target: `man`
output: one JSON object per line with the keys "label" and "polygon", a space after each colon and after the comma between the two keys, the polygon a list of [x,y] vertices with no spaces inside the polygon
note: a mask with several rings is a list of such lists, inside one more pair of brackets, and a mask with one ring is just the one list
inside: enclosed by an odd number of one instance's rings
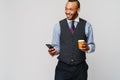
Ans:
{"label": "man", "polygon": [[[80,4],[78,0],[68,0],[67,4],[66,2],[65,10],[66,18],[60,21],[55,25],[53,33],[53,39],[52,43],[54,46],[55,47],[48,50],[48,51],[51,56],[57,55],[58,53],[58,63],[56,67],[55,74],[55,80],[87,80],[87,74],[88,66],[85,60],[86,60],[86,53],[90,53],[95,51],[95,44],[93,38],[93,33],[92,28],[90,23],[89,23],[85,20],[79,17],[78,13],[80,12]],[[86,41],[82,44],[82,48],[80,50],[78,47],[78,40],[82,40]],[[73,26],[71,32],[71,25]]]}

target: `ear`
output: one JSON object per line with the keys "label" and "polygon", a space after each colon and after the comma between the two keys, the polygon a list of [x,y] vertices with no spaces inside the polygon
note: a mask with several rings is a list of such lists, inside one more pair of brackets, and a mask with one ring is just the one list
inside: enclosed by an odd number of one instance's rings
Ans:
{"label": "ear", "polygon": [[78,8],[77,12],[80,13],[80,8]]}

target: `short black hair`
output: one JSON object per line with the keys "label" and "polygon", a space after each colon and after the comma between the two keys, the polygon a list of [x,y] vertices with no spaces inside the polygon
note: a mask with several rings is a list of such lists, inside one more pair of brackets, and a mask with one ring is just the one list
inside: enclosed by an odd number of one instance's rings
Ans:
{"label": "short black hair", "polygon": [[80,7],[80,2],[77,0],[68,0],[68,2],[77,2],[77,5],[79,9]]}

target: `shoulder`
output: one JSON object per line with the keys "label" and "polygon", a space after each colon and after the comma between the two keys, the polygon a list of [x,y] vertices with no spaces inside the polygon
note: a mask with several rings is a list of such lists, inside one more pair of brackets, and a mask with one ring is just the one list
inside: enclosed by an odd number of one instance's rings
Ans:
{"label": "shoulder", "polygon": [[80,18],[78,19],[85,23],[85,27],[89,29],[93,28],[92,27],[91,23],[88,21],[82,18]]}
{"label": "shoulder", "polygon": [[62,23],[67,19],[65,18],[60,20],[54,25],[54,29],[57,28],[59,28],[61,23]]}
{"label": "shoulder", "polygon": [[61,20],[60,19],[59,23],[62,23],[68,20],[65,18]]}
{"label": "shoulder", "polygon": [[92,26],[90,22],[86,21],[86,26],[89,28],[93,27]]}
{"label": "shoulder", "polygon": [[79,18],[79,21],[81,21],[86,23],[88,21],[82,18]]}
{"label": "shoulder", "polygon": [[86,26],[91,27],[91,23],[88,21],[82,18],[79,18],[79,20],[85,22]]}

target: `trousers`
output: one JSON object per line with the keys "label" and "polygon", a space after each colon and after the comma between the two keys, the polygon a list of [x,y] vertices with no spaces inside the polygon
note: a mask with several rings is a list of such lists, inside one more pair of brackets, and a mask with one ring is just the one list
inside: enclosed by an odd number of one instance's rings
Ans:
{"label": "trousers", "polygon": [[89,76],[87,74],[88,66],[85,60],[84,62],[83,62],[79,64],[75,65],[70,65],[60,61],[59,60],[56,66],[55,73],[55,80],[87,80],[87,76]]}

